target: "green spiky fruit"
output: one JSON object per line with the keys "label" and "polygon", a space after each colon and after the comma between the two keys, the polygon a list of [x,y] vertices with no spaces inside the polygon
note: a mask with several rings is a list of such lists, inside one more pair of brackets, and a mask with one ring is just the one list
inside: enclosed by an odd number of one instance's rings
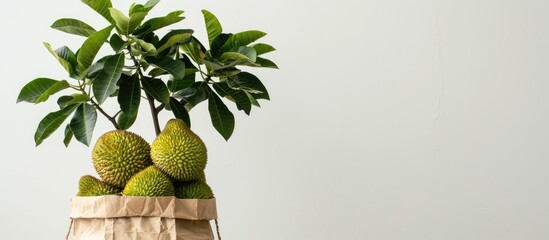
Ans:
{"label": "green spiky fruit", "polygon": [[199,179],[205,168],[207,161],[207,150],[205,145],[201,139],[193,132],[189,129],[183,121],[179,119],[170,119],[167,123],[164,129],[153,142],[151,146],[151,158],[155,165],[174,179],[178,181],[189,181]]}
{"label": "green spiky fruit", "polygon": [[90,175],[85,175],[80,178],[79,183],[79,190],[76,196],[98,196],[114,194],[120,193],[121,190],[119,188],[109,185],[94,177]]}
{"label": "green spiky fruit", "polygon": [[97,172],[104,182],[117,187],[123,188],[128,180],[135,174],[153,164],[150,158],[150,145],[141,137],[134,133],[122,130],[114,130],[104,134],[97,140],[92,153],[93,164]]}
{"label": "green spiky fruit", "polygon": [[123,191],[123,194],[127,196],[149,196],[153,197],[162,196],[174,196],[174,187],[169,177],[153,165],[143,170],[138,173],[129,180],[126,186]]}
{"label": "green spiky fruit", "polygon": [[214,197],[212,190],[206,182],[202,181],[189,181],[187,182],[181,182],[175,183],[175,195],[177,198],[190,199],[209,199]]}

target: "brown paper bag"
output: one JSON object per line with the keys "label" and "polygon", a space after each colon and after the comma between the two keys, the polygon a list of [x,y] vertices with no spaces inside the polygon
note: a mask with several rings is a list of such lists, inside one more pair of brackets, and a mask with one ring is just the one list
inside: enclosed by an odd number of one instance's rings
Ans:
{"label": "brown paper bag", "polygon": [[71,197],[71,218],[74,224],[73,235],[77,240],[178,240],[213,240],[214,238],[209,221],[217,218],[216,204],[215,199],[178,199],[174,197],[134,197],[112,195],[93,197]]}

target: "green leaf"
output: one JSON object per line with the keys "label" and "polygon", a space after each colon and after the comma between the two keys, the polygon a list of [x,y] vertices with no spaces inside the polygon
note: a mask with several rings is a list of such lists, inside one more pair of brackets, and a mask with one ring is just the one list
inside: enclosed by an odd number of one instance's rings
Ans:
{"label": "green leaf", "polygon": [[128,27],[127,31],[128,33],[132,33],[141,23],[147,15],[147,13],[145,12],[139,12],[131,15],[130,18]]}
{"label": "green leaf", "polygon": [[152,78],[157,77],[161,75],[164,75],[169,74],[166,70],[159,68],[155,68],[153,69],[149,72],[149,76],[154,77]]}
{"label": "green leaf", "polygon": [[[184,75],[189,75],[187,74],[198,72],[198,68],[194,65],[190,58],[186,54],[182,54],[182,57],[178,58],[185,63],[186,70],[186,74]],[[193,72],[190,72],[191,71]]]}
{"label": "green leaf", "polygon": [[82,0],[83,4],[84,3],[101,15],[111,23],[115,23],[111,16],[109,10],[112,6],[112,4],[110,0]]}
{"label": "green leaf", "polygon": [[251,43],[252,43],[266,35],[266,33],[260,31],[254,30],[249,30],[251,31],[246,31],[238,33],[235,34],[229,37],[229,38],[221,48],[221,52],[226,52],[231,51],[236,48],[242,46],[246,46]]}
{"label": "green leaf", "polygon": [[183,30],[184,32],[167,36],[168,37],[165,41],[166,36],[161,40],[160,40],[159,44],[161,44],[157,51],[160,53],[166,49],[168,49],[177,44],[184,41],[185,40],[190,40],[191,35],[193,31],[191,30]]}
{"label": "green leaf", "polygon": [[229,77],[227,81],[229,87],[239,90],[243,90],[250,93],[257,99],[265,99],[270,100],[267,90],[260,80],[254,75],[250,73],[246,72],[241,72],[234,76]]}
{"label": "green leaf", "polygon": [[130,17],[133,13],[141,12],[145,12],[148,13],[156,4],[160,2],[160,0],[151,0],[144,4],[146,5],[138,4],[133,3],[130,8],[129,13]]}
{"label": "green leaf", "polygon": [[70,123],[66,125],[65,132],[65,136],[63,140],[65,147],[68,147],[74,135],[73,131],[70,128]]}
{"label": "green leaf", "polygon": [[255,63],[255,59],[251,59],[247,56],[243,54],[235,52],[226,52],[221,55],[220,60],[224,63],[224,67],[222,68],[233,67],[238,65],[255,66],[259,66],[259,65]]}
{"label": "green leaf", "polygon": [[213,126],[224,138],[226,140],[228,140],[232,134],[234,129],[235,121],[234,116],[220,98],[213,91],[209,90],[208,93],[209,97],[208,102],[208,108]]}
{"label": "green leaf", "polygon": [[61,109],[65,108],[67,105],[71,105],[70,104],[66,104],[74,98],[71,96],[64,95],[66,96],[62,96],[58,98],[57,103],[60,108]]}
{"label": "green leaf", "polygon": [[156,55],[157,51],[154,45],[143,40],[142,39],[134,38],[135,42],[141,47],[142,53],[143,54],[146,56],[152,56]]}
{"label": "green leaf", "polygon": [[115,92],[108,96],[111,97],[117,97],[119,93],[119,89],[117,88]]}
{"label": "green leaf", "polygon": [[179,80],[184,78],[185,74],[185,66],[184,62],[179,60],[175,60],[171,58],[166,56],[154,61],[150,63],[156,66],[169,72],[174,78],[174,80]]}
{"label": "green leaf", "polygon": [[262,43],[258,43],[251,46],[252,47],[256,50],[256,54],[259,55],[260,55],[271,52],[276,50],[275,48],[270,45]]}
{"label": "green leaf", "polygon": [[190,129],[191,125],[190,118],[188,113],[184,106],[185,105],[181,103],[174,98],[170,98],[169,106],[175,117],[184,121]]}
{"label": "green leaf", "polygon": [[243,46],[238,48],[236,52],[226,52],[222,54],[219,60],[220,60],[228,67],[236,66],[237,65],[258,66],[255,62],[257,57],[256,53],[254,48]]}
{"label": "green leaf", "polygon": [[207,100],[209,96],[208,95],[206,88],[207,88],[207,84],[203,82],[195,82],[190,86],[186,88],[181,90],[174,94],[174,97],[179,98],[186,102],[190,106],[186,107],[187,111],[201,102]]}
{"label": "green leaf", "polygon": [[238,48],[236,52],[246,56],[249,59],[253,62],[255,62],[256,58],[257,58],[257,54],[254,48],[246,46],[242,46]]}
{"label": "green leaf", "polygon": [[103,69],[106,61],[110,56],[105,56],[103,57],[89,67],[87,73],[87,78],[92,79],[96,77]]}
{"label": "green leaf", "polygon": [[114,26],[110,26],[105,28],[93,34],[84,42],[79,51],[77,55],[77,59],[78,65],[82,73],[86,71],[90,66],[93,62],[94,59],[101,47],[107,40]]}
{"label": "green leaf", "polygon": [[130,50],[130,54],[134,56],[138,56],[141,55],[142,51],[141,52],[141,47],[137,44],[138,45],[134,44],[132,44]]}
{"label": "green leaf", "polygon": [[192,68],[190,69],[186,69],[185,72],[185,77],[181,79],[177,80],[170,80],[167,85],[171,92],[177,92],[192,85],[194,83],[195,83],[197,70]]}
{"label": "green leaf", "polygon": [[97,114],[96,110],[92,105],[88,104],[80,104],[75,113],[70,123],[70,127],[76,139],[87,146],[89,146],[96,123],[97,118]]}
{"label": "green leaf", "polygon": [[149,32],[153,32],[157,30],[170,25],[178,22],[184,19],[184,17],[180,16],[185,12],[181,10],[179,10],[170,13],[163,17],[153,18],[150,19],[146,21],[137,29],[132,33],[135,35],[140,35],[145,34]]}
{"label": "green leaf", "polygon": [[249,93],[244,91],[245,93],[248,97],[252,105],[259,107],[261,107],[259,103],[255,97]]}
{"label": "green leaf", "polygon": [[221,25],[216,16],[210,12],[206,10],[202,10],[203,16],[204,14],[204,19],[206,26],[210,46],[216,37],[221,34],[223,30]]}
{"label": "green leaf", "polygon": [[120,10],[114,8],[110,8],[109,10],[112,17],[115,20],[117,28],[122,34],[127,35],[135,30],[143,20],[147,14],[146,12],[137,12],[132,14],[129,18],[123,14]]}
{"label": "green leaf", "polygon": [[113,34],[110,38],[110,40],[109,42],[113,50],[118,53],[119,52],[126,46],[126,42],[117,34]]}
{"label": "green leaf", "polygon": [[156,5],[161,1],[159,0],[149,0],[144,6],[147,11],[149,11]]}
{"label": "green leaf", "polygon": [[148,12],[142,4],[131,3],[133,4],[131,5],[128,13],[130,16],[135,13],[142,12]]}
{"label": "green leaf", "polygon": [[119,91],[118,98],[118,102],[120,105],[120,109],[125,113],[130,116],[136,115],[140,104],[141,94],[141,88],[139,78],[136,74],[132,76],[126,77],[121,78],[120,86]]}
{"label": "green leaf", "polygon": [[94,80],[92,87],[94,95],[98,103],[98,104],[102,104],[110,95],[116,92],[117,87],[117,83],[120,78],[124,65],[124,53],[119,53],[121,54],[114,55],[108,58],[105,63],[103,70],[98,74]]}
{"label": "green leaf", "polygon": [[72,50],[66,46],[64,46],[55,50],[55,53],[61,58],[65,60],[72,65],[72,70],[77,70],[77,63],[76,56]]}
{"label": "green leaf", "polygon": [[243,110],[247,115],[249,115],[251,110],[252,104],[249,98],[244,91],[240,90],[237,90],[230,88],[226,82],[218,82],[220,83],[215,83],[213,86],[219,95],[225,97],[234,102],[239,110]]}
{"label": "green leaf", "polygon": [[219,57],[221,53],[220,51],[222,47],[225,43],[232,35],[233,34],[226,34],[222,33],[215,38],[211,44],[210,42],[210,50],[213,57],[217,58]]}
{"label": "green leaf", "polygon": [[[71,61],[73,58],[71,59],[70,53],[66,52],[67,50],[71,52],[72,53],[68,47],[63,47],[57,50],[53,50],[53,49],[49,43],[45,42],[43,44],[48,50],[58,61],[64,68],[69,74],[71,77],[75,75],[75,70]],[[68,59],[62,58],[64,57],[59,56],[58,51],[60,52],[64,52],[66,53],[65,57],[69,58]],[[74,58],[74,52],[72,55],[73,55]]]}
{"label": "green leaf", "polygon": [[[24,86],[21,90],[19,94],[17,99],[17,103],[23,101],[31,103],[38,103],[47,100],[48,97],[53,94],[68,87],[68,83],[64,80],[60,81],[47,78],[38,78],[31,81]],[[65,86],[65,88],[61,88]]]}
{"label": "green leaf", "polygon": [[214,71],[226,68],[228,68],[231,66],[227,66],[222,62],[218,61],[214,59],[213,61],[203,60],[200,61],[206,66],[209,71]]}
{"label": "green leaf", "polygon": [[88,37],[97,31],[94,28],[87,24],[79,20],[70,18],[61,18],[63,19],[59,19],[52,24],[51,27],[57,30],[71,34],[79,35],[81,36]]}
{"label": "green leaf", "polygon": [[58,111],[49,113],[41,120],[35,133],[34,138],[36,146],[40,145],[43,141],[51,135],[54,131],[58,129],[61,124],[74,112],[78,105],[74,104],[76,105],[71,105],[64,108]]}
{"label": "green leaf", "polygon": [[192,37],[192,41],[188,43],[181,45],[180,44],[180,49],[184,51],[193,61],[197,63],[201,63],[203,58],[205,57],[205,52],[203,47],[200,43],[196,38]]}
{"label": "green leaf", "polygon": [[169,98],[170,98],[168,89],[166,85],[162,80],[154,78],[144,78],[141,83],[145,91],[158,101],[165,104],[169,104]]}
{"label": "green leaf", "polygon": [[38,103],[46,101],[51,95],[53,95],[58,92],[68,88],[70,87],[68,82],[66,80],[62,80],[57,82],[51,86],[39,96],[35,103]]}
{"label": "green leaf", "polygon": [[[158,43],[160,39],[159,38],[154,32],[151,32],[145,35],[140,35],[139,38],[137,37],[134,38],[141,39],[146,42],[149,43],[153,44],[153,46]],[[156,50],[156,47],[155,48]]]}
{"label": "green leaf", "polygon": [[256,58],[256,63],[260,65],[262,67],[278,69],[278,66],[273,62],[271,60],[259,57]]}
{"label": "green leaf", "polygon": [[120,128],[124,130],[126,130],[128,129],[134,124],[138,114],[137,115],[137,111],[134,115],[129,115],[123,112],[121,112],[118,117],[117,122]]}
{"label": "green leaf", "polygon": [[58,98],[57,103],[59,105],[60,109],[62,109],[69,105],[80,103],[84,103],[88,101],[89,100],[89,96],[86,94],[73,94],[69,96],[62,96]]}
{"label": "green leaf", "polygon": [[223,79],[227,79],[227,78],[235,75],[241,72],[241,70],[234,67],[224,67],[224,68],[216,70],[212,72],[212,76],[215,76]]}

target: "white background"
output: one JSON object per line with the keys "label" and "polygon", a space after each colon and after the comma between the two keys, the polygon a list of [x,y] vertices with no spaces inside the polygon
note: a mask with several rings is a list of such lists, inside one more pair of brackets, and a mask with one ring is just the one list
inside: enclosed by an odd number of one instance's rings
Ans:
{"label": "white background", "polygon": [[[212,129],[205,103],[191,112],[194,131],[202,137],[209,149],[208,179],[217,197],[223,239],[243,240],[366,239],[378,240],[549,239],[549,26],[549,1],[473,0],[452,1],[418,0],[263,1],[259,0],[220,1],[207,0],[195,1],[170,0],[161,2],[150,16],[159,16],[176,9],[185,9],[187,18],[178,27],[196,29],[198,38],[206,41],[200,9],[208,9],[217,15],[228,33],[258,28],[270,34],[262,40],[273,45],[279,50],[267,55],[280,66],[281,70],[263,70],[256,72],[270,91],[273,100],[253,109],[251,117],[236,111],[236,128],[233,136],[227,143]],[[14,104],[19,90],[27,82],[37,77],[66,78],[64,71],[41,44],[46,41],[57,47],[67,45],[74,49],[81,45],[83,38],[58,32],[48,27],[58,18],[71,17],[86,21],[98,29],[105,27],[107,22],[79,1],[49,1],[20,0],[3,2],[1,45],[1,96],[2,100],[0,157],[2,165],[0,239],[63,239],[69,223],[69,198],[76,193],[79,176],[95,173],[90,161],[91,149],[75,142],[67,149],[63,146],[61,130],[35,149],[33,139],[34,130],[42,117],[57,107],[53,101],[35,106],[26,103]],[[131,129],[152,142],[154,135],[147,109],[143,108],[137,124]],[[93,140],[112,127],[100,117]],[[115,0],[113,5],[125,11],[130,1]],[[162,115],[163,123],[171,116]]]}

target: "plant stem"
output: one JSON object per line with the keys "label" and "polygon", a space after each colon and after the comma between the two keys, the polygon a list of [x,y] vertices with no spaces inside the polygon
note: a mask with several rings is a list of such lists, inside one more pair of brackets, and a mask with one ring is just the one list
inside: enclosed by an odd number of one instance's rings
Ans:
{"label": "plant stem", "polygon": [[154,99],[150,94],[146,93],[146,94],[149,104],[150,109],[152,114],[153,122],[155,130],[156,135],[159,135],[161,131],[160,128],[158,117],[159,110],[158,112],[157,110],[154,103]]}
{"label": "plant stem", "polygon": [[[161,131],[159,123],[158,115],[161,109],[159,110],[155,107],[154,99],[150,94],[145,91],[146,97],[149,103],[149,105],[151,112],[156,135],[159,135]],[[138,60],[131,54],[131,50],[129,45],[127,49],[132,60],[133,61],[136,68],[136,71],[138,75],[141,82],[146,81],[143,73],[141,70],[141,66]]]}

